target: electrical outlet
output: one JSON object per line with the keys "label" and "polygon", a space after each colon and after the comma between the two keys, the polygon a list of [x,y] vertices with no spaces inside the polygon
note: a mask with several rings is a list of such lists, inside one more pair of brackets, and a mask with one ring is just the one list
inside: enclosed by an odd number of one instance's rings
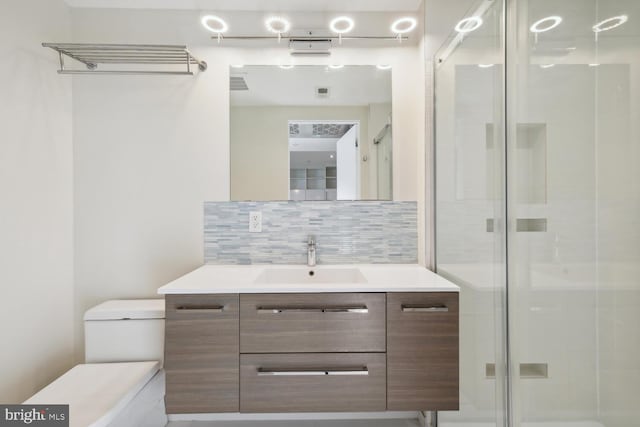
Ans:
{"label": "electrical outlet", "polygon": [[262,215],[261,211],[253,211],[255,212],[250,212],[249,219],[249,232],[261,232],[262,230]]}

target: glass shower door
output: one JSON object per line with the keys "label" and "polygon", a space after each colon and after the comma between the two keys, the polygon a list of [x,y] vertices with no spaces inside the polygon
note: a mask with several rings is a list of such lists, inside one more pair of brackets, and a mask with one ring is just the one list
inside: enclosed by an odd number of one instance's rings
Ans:
{"label": "glass shower door", "polygon": [[505,268],[504,195],[504,89],[503,9],[501,1],[481,1],[469,12],[469,16],[481,16],[484,23],[476,32],[455,33],[435,57],[436,176],[436,272],[460,285],[460,411],[438,413],[439,427],[478,426],[505,426],[505,369],[506,363],[505,340]]}
{"label": "glass shower door", "polygon": [[463,18],[476,17],[459,27],[435,58],[436,176],[436,271],[460,285],[461,410],[439,414],[440,427],[514,426],[539,427],[630,427],[640,425],[640,335],[637,330],[640,323],[640,0],[480,0]]}
{"label": "glass shower door", "polygon": [[518,426],[627,427],[638,425],[640,417],[639,369],[640,339],[636,329],[640,323],[640,144],[638,126],[640,119],[640,2],[625,0],[511,0],[507,21],[509,40],[515,40],[507,52],[507,158],[509,277],[509,315],[513,424]]}

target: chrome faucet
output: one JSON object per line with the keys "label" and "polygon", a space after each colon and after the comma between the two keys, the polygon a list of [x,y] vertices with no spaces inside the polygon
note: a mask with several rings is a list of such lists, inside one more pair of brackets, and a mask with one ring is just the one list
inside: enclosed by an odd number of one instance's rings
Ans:
{"label": "chrome faucet", "polygon": [[315,236],[311,235],[308,236],[307,258],[307,263],[308,267],[314,267],[316,264],[316,245]]}

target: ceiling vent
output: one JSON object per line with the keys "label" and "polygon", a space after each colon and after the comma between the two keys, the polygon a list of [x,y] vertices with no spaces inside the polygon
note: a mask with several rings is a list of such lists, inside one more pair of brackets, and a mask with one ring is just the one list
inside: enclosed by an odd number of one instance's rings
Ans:
{"label": "ceiling vent", "polygon": [[231,76],[230,79],[230,90],[233,91],[242,91],[247,90],[249,89],[246,82],[244,77],[236,76]]}
{"label": "ceiling vent", "polygon": [[330,89],[327,87],[316,87],[316,96],[319,98],[328,98],[330,94]]}
{"label": "ceiling vent", "polygon": [[293,56],[329,56],[332,43],[330,38],[301,37],[302,38],[291,38],[289,42],[289,47]]}

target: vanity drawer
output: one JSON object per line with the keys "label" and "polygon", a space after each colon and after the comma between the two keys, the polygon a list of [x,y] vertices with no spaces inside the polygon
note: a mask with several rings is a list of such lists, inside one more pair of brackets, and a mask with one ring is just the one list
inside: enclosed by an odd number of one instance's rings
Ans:
{"label": "vanity drawer", "polygon": [[386,378],[385,353],[361,353],[355,354],[326,353],[322,354],[241,354],[240,381],[240,411],[256,413],[342,411],[384,411],[386,407]]}
{"label": "vanity drawer", "polygon": [[167,413],[187,413],[238,412],[239,405],[239,295],[210,295],[166,295],[165,351],[166,391],[165,401]]}
{"label": "vanity drawer", "polygon": [[387,405],[389,410],[457,410],[459,406],[459,326],[458,292],[445,292],[443,293],[388,293],[387,298],[387,315],[388,319],[387,334],[388,346],[387,350],[388,388]]}
{"label": "vanity drawer", "polygon": [[386,315],[385,311],[386,297],[385,293],[306,293],[304,294],[244,294],[240,296],[240,345],[241,353],[290,353],[313,352],[386,352]]}

